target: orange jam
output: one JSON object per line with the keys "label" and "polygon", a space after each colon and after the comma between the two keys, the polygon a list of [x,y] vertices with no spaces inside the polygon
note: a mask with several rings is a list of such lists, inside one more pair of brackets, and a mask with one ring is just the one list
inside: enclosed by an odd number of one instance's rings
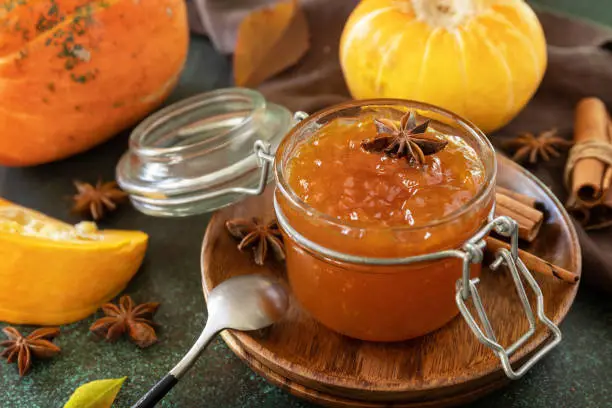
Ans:
{"label": "orange jam", "polygon": [[362,141],[376,137],[375,125],[371,119],[347,124],[340,121],[331,122],[298,149],[288,165],[287,171],[289,184],[300,199],[313,208],[339,220],[362,226],[416,227],[441,219],[459,209],[475,196],[483,183],[484,175],[483,167],[474,150],[459,137],[428,132],[431,136],[448,140],[448,145],[442,151],[427,158],[425,166],[410,165],[405,158],[390,158],[381,153],[368,153],[361,146]]}
{"label": "orange jam", "polygon": [[[316,244],[345,254],[375,258],[399,258],[459,248],[485,223],[492,204],[492,192],[483,198],[481,193],[486,183],[486,169],[476,150],[458,133],[444,133],[433,126],[429,128],[427,136],[447,140],[448,144],[442,151],[428,156],[421,167],[403,158],[390,158],[381,153],[365,152],[360,142],[377,136],[372,114],[358,118],[337,118],[330,121],[294,147],[286,162],[282,176],[291,195],[277,191],[280,208],[293,229]],[[344,262],[326,257],[285,236],[287,251],[287,270],[292,289],[300,304],[324,325],[343,334],[364,340],[391,341],[410,339],[437,329],[453,318],[458,312],[455,302],[455,283],[461,277],[462,265],[459,259],[451,258],[414,264],[396,264],[389,266]],[[472,276],[479,274],[480,265],[472,265]]]}

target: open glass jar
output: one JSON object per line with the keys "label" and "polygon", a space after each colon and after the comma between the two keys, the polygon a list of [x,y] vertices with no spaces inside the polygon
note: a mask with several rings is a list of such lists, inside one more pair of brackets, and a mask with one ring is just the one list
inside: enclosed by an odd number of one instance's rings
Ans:
{"label": "open glass jar", "polygon": [[[261,194],[273,173],[276,184],[274,209],[287,246],[287,270],[292,290],[302,306],[323,324],[341,333],[364,340],[393,341],[416,337],[441,327],[460,312],[478,339],[497,354],[508,377],[518,378],[560,341],[560,330],[543,314],[540,288],[517,255],[518,238],[516,222],[506,217],[494,217],[495,156],[489,141],[476,127],[447,111],[427,104],[397,100],[375,100],[351,102],[329,108],[312,116],[298,112],[294,117],[284,108],[266,103],[257,92],[240,89],[227,89],[194,97],[167,108],[150,117],[134,130],[130,142],[130,150],[118,164],[118,182],[129,194],[136,208],[151,215],[181,216],[204,212],[237,202],[246,195]],[[438,132],[458,138],[473,150],[482,165],[483,181],[472,197],[449,213],[418,226],[359,225],[316,210],[299,197],[288,179],[288,169],[297,149],[332,123],[357,120],[374,112],[384,112],[398,119],[406,110],[413,110],[423,117],[431,119],[430,126]],[[506,265],[512,274],[531,329],[510,347],[504,348],[497,342],[477,291],[478,278],[485,245],[484,239],[492,230],[511,237],[511,250],[501,250],[492,266]],[[536,317],[553,331],[554,338],[518,369],[510,367],[509,357],[535,333]],[[536,294],[537,313],[533,312],[526,296],[521,274]],[[479,323],[465,304],[472,301]]]}
{"label": "open glass jar", "polygon": [[[456,116],[432,106],[410,101],[377,100],[350,102],[329,108],[305,119],[291,130],[281,143],[275,155],[276,203],[275,212],[284,233],[287,252],[287,271],[292,290],[302,306],[324,325],[347,336],[370,341],[398,341],[418,337],[441,327],[459,313],[454,298],[455,284],[462,274],[461,259],[452,258],[407,265],[403,263],[380,265],[373,259],[398,258],[421,255],[459,248],[488,222],[488,216],[493,205],[496,164],[492,146],[480,131]],[[299,153],[302,146],[313,144],[313,138],[325,131],[325,137],[332,138],[342,132],[356,133],[370,122],[370,117],[383,117],[399,121],[406,111],[416,112],[422,120],[430,119],[429,130],[452,137],[459,138],[467,145],[461,153],[473,152],[479,173],[479,183],[472,198],[451,211],[437,211],[441,216],[416,225],[408,209],[399,222],[392,225],[385,221],[364,224],[361,220],[354,221],[318,211],[296,194],[297,181],[289,181],[291,162]],[[375,197],[400,194],[393,190],[388,192],[380,173],[361,172],[354,175],[339,171],[342,166],[330,163],[323,173],[334,173],[356,185],[334,187],[350,194],[363,184],[371,185],[370,189],[384,188],[383,192]],[[424,198],[423,206],[438,206],[449,205],[451,190],[443,189],[444,200],[422,191],[426,186],[406,186],[406,179],[384,179],[409,192],[393,204],[398,207],[403,203],[414,203],[414,194]],[[377,156],[374,163],[378,167],[387,164],[386,172],[408,167],[403,158],[395,164]],[[335,252],[332,256],[304,245],[304,239]],[[344,141],[336,148],[343,148],[344,166],[349,166],[347,155],[349,149]],[[418,176],[426,170],[412,169],[405,177],[416,184],[412,176]],[[480,264],[471,266],[471,278],[479,276]],[[354,193],[362,205],[366,205],[363,194]],[[440,176],[434,170],[428,170],[428,177]],[[389,200],[373,206],[388,207]],[[461,161],[471,160],[460,153]],[[339,192],[340,200],[348,195]],[[312,160],[307,166],[317,166]],[[417,208],[411,213],[417,218]],[[427,183],[426,176],[420,182]]]}

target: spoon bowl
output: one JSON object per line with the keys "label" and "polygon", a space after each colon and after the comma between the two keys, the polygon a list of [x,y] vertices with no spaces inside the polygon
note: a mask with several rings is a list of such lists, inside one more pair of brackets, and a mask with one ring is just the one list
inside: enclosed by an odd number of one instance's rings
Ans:
{"label": "spoon bowl", "polygon": [[204,328],[196,342],[179,363],[144,395],[132,408],[145,408],[154,407],[192,366],[213,338],[221,331],[225,329],[230,329],[246,331],[262,329],[271,325],[283,317],[289,305],[288,295],[284,287],[272,278],[261,275],[244,275],[231,278],[221,283],[211,291],[207,299],[208,319]]}
{"label": "spoon bowl", "polygon": [[228,328],[245,331],[262,329],[276,322],[283,316],[289,305],[287,293],[282,285],[276,281],[261,275],[245,275],[235,277],[223,282],[213,289],[208,296],[207,305],[210,323],[213,319],[220,329]]}

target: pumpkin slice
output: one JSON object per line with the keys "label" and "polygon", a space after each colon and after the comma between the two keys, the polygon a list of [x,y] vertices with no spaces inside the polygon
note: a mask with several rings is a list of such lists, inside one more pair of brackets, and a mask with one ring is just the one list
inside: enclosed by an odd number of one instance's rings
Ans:
{"label": "pumpkin slice", "polygon": [[93,222],[83,222],[73,226],[34,211],[0,199],[0,320],[14,324],[57,325],[75,322],[93,313],[102,305],[122,291],[141,265],[146,250],[148,235],[140,231],[98,230]]}

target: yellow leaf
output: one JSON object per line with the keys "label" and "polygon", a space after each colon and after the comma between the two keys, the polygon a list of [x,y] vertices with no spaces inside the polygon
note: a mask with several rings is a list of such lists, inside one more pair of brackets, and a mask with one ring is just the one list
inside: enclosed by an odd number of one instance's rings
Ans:
{"label": "yellow leaf", "polygon": [[234,79],[237,86],[255,87],[267,79],[298,62],[309,48],[309,33],[306,18],[297,0],[291,0],[276,4],[271,7],[256,10],[246,16],[239,26],[234,57]]}
{"label": "yellow leaf", "polygon": [[120,390],[123,383],[127,377],[116,379],[112,379],[98,380],[87,383],[77,388],[65,405],[64,408],[110,408]]}

